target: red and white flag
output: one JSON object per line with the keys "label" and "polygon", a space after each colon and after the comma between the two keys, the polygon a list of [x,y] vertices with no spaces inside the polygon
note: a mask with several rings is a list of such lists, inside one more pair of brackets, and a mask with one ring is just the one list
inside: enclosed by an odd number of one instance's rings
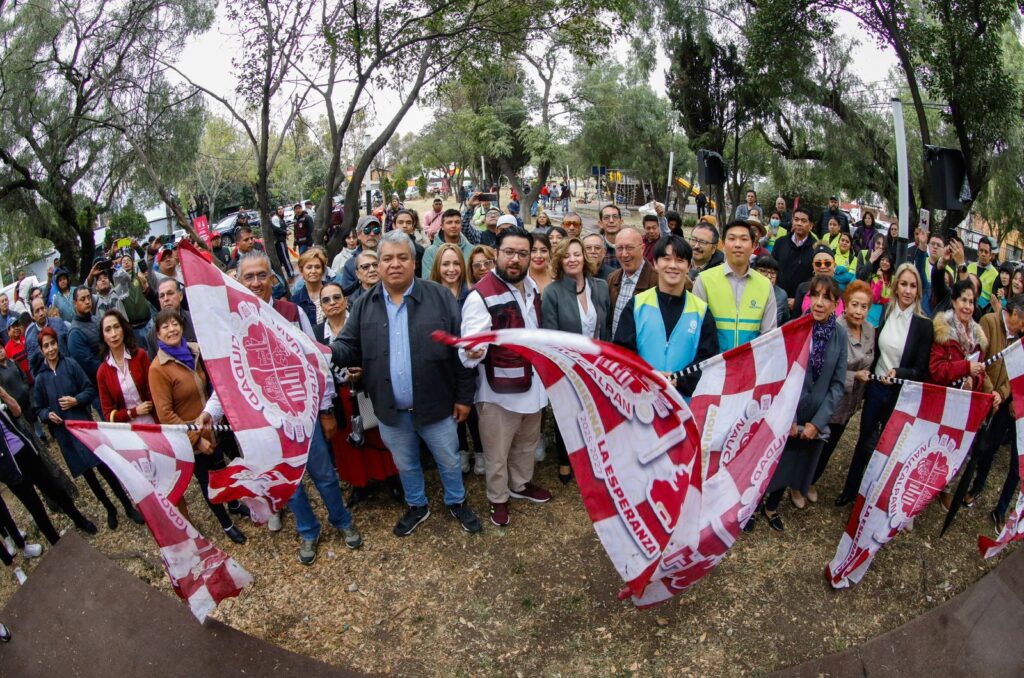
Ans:
{"label": "red and white flag", "polygon": [[701,365],[702,375],[690,403],[701,437],[703,479],[695,522],[676,529],[651,583],[641,595],[634,598],[634,604],[644,607],[663,602],[693,585],[709,572],[723,559],[738,537],[743,526],[757,508],[779,461],[791,428],[804,382],[813,319],[807,316],[706,361]]}
{"label": "red and white flag", "polygon": [[[1019,340],[1004,352],[1003,359],[1010,382],[1011,392],[1011,406],[1016,422],[1017,452],[1024,450],[1024,350]],[[979,536],[978,543],[979,551],[984,558],[991,558],[1003,551],[1010,543],[1024,539],[1024,492],[1018,491],[1017,502],[1007,517],[1003,528],[995,540],[987,536]],[[1018,470],[1024,471],[1024,454],[1018,454]],[[1024,478],[1024,472],[1019,477]]]}
{"label": "red and white flag", "polygon": [[634,354],[616,346],[565,332],[520,329],[487,332],[460,339],[438,332],[433,337],[447,343],[469,349],[482,344],[500,344],[528,358],[545,385],[589,516],[613,565],[635,596],[643,592],[658,564],[671,535],[681,522],[683,506],[697,506],[697,502],[685,502],[688,496],[699,497],[700,467],[698,430],[683,399],[662,376]]}
{"label": "red and white flag", "polygon": [[210,495],[212,501],[223,502],[240,499],[251,509],[254,521],[262,523],[287,503],[301,480],[322,397],[330,372],[325,350],[253,293],[206,261],[187,243],[181,244],[179,255],[195,331],[202,350],[204,364],[244,456],[231,461],[226,469],[210,472]]}
{"label": "red and white flag", "polygon": [[883,431],[866,469],[845,531],[826,573],[833,588],[846,588],[862,579],[879,549],[902,531],[908,529],[913,518],[920,513],[957,473],[966,457],[976,433],[991,408],[993,397],[989,394],[915,382],[904,382],[896,406]]}
{"label": "red and white flag", "polygon": [[[190,479],[194,462],[186,426],[138,425],[67,421],[67,429],[91,450],[111,469],[139,509],[160,548],[160,554],[175,592],[187,601],[194,616],[202,623],[222,600],[236,596],[253,581],[252,576],[231,557],[209,542],[175,507]],[[169,488],[170,497],[157,488]]]}
{"label": "red and white flag", "polygon": [[[443,336],[446,342],[467,348],[489,343],[501,344],[528,358],[546,387],[588,513],[612,563],[627,585],[619,597],[630,597],[637,606],[657,605],[698,580],[720,561],[764,492],[790,429],[803,380],[811,320],[795,322],[754,342],[707,361],[693,402],[694,414],[663,376],[630,351],[572,334],[539,330],[502,330],[459,339]],[[717,436],[705,436],[714,451],[701,455],[698,408],[705,414],[713,410],[715,421],[709,423]],[[717,470],[709,474],[707,463]]]}
{"label": "red and white flag", "polygon": [[193,227],[197,234],[204,242],[208,242],[210,238],[210,230],[208,218],[204,215],[200,215],[193,219]]}

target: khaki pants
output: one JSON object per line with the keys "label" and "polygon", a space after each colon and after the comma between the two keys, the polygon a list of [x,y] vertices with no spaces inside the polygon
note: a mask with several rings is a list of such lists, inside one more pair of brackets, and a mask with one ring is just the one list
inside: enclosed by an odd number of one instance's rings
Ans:
{"label": "khaki pants", "polygon": [[535,451],[541,432],[542,411],[530,414],[522,414],[510,411],[494,403],[482,402],[476,405],[479,418],[480,433],[484,451],[486,490],[488,500],[492,503],[504,503],[509,501],[509,490],[522,490],[532,479],[535,461]]}

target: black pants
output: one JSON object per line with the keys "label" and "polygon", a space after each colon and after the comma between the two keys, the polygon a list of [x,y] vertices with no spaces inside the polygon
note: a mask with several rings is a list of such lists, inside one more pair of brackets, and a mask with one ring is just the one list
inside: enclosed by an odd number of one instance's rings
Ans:
{"label": "black pants", "polygon": [[815,473],[812,484],[816,484],[823,474],[828,464],[830,458],[834,452],[846,428],[847,424],[839,424],[829,423],[830,435],[822,450]]}
{"label": "black pants", "polygon": [[[968,494],[972,497],[978,497],[983,491],[994,460],[999,448],[1007,433],[1015,427],[1015,421],[1011,407],[1011,401],[1007,400],[1000,405],[983,435],[978,437],[973,452],[977,461],[976,474]],[[1011,440],[1011,459],[1016,459],[1016,435],[1012,435]]]}
{"label": "black pants", "polygon": [[764,503],[764,510],[774,513],[777,510],[787,488],[783,487],[767,494]]}
{"label": "black pants", "polygon": [[51,497],[64,513],[79,527],[87,521],[78,509],[70,496],[49,473],[36,454],[27,448],[23,448],[15,457],[23,476],[22,483],[8,484],[10,490],[26,508],[43,535],[51,545],[59,541],[59,535],[53,525],[36,491],[37,488]]}
{"label": "black pants", "polygon": [[858,438],[842,493],[844,497],[853,498],[857,496],[863,475],[877,444],[884,426],[891,416],[898,398],[900,390],[899,385],[889,385],[876,381],[870,381],[866,387],[864,405],[862,413]]}
{"label": "black pants", "polygon": [[[0,499],[0,529],[5,534],[11,537],[18,549],[24,549],[26,543],[1,496]],[[8,552],[4,543],[0,540],[0,560],[4,565],[9,566],[13,564],[13,555]]]}
{"label": "black pants", "polygon": [[1020,478],[1018,462],[1018,456],[1019,452],[1014,441],[1010,449],[1009,470],[1007,477],[1004,482],[996,508],[997,515],[1004,517],[1013,498],[1020,485]]}
{"label": "black pants", "polygon": [[[100,463],[95,469],[104,478],[114,494],[123,507],[126,513],[133,508],[133,504],[114,473],[104,463]],[[103,488],[93,469],[88,469],[83,474],[89,488],[108,512],[115,512],[116,510]]]}
{"label": "black pants", "polygon": [[[294,276],[294,271],[291,262],[286,241],[278,237],[275,241],[275,250],[280,260],[283,271],[286,277],[286,284],[290,284],[291,280]],[[290,298],[290,289],[289,296]]]}
{"label": "black pants", "polygon": [[209,471],[224,468],[225,464],[222,453],[218,449],[212,454],[195,453],[194,476],[200,487],[201,492],[208,506],[222,528],[226,529],[232,526],[232,521],[224,504],[216,504],[211,502],[209,498]]}
{"label": "black pants", "polygon": [[483,454],[483,446],[479,429],[479,419],[476,408],[472,407],[466,421],[458,424],[457,429],[460,451],[469,451],[469,438],[472,438],[474,452]]}

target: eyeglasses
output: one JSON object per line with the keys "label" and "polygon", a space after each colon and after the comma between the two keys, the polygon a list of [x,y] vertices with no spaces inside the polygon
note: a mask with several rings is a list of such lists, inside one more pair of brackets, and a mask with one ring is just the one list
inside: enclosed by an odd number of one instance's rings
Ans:
{"label": "eyeglasses", "polygon": [[324,305],[332,303],[336,303],[340,301],[344,298],[344,294],[333,294],[335,295],[321,297],[321,305]]}
{"label": "eyeglasses", "polygon": [[833,262],[830,260],[820,260],[812,262],[815,268],[827,269],[831,269],[833,266]]}
{"label": "eyeglasses", "polygon": [[516,250],[509,248],[503,248],[499,250],[499,253],[507,258],[511,258],[526,259],[530,257],[530,251],[526,250]]}
{"label": "eyeglasses", "polygon": [[242,278],[242,282],[249,283],[257,280],[261,282],[265,282],[271,275],[267,272],[253,272],[245,274]]}
{"label": "eyeglasses", "polygon": [[478,261],[472,264],[473,270],[481,271],[482,270],[488,270],[492,269],[495,265],[495,261],[491,259],[487,259],[482,261]]}
{"label": "eyeglasses", "polygon": [[382,232],[380,226],[364,226],[362,230],[364,235],[368,235],[372,233],[378,235]]}
{"label": "eyeglasses", "polygon": [[712,242],[693,237],[689,238],[689,243],[696,246],[705,247],[709,246],[713,244]]}
{"label": "eyeglasses", "polygon": [[358,266],[358,269],[362,271],[367,271],[373,268],[376,265],[373,263],[366,263],[368,264],[363,264]]}
{"label": "eyeglasses", "polygon": [[621,218],[620,216],[613,214],[606,214],[601,217],[601,220],[607,222],[614,221]]}
{"label": "eyeglasses", "polygon": [[637,246],[619,245],[615,247],[616,253],[630,253],[634,252],[640,248]]}
{"label": "eyeglasses", "polygon": [[567,230],[573,227],[582,228],[582,222],[571,221],[567,221],[563,220],[561,225]]}

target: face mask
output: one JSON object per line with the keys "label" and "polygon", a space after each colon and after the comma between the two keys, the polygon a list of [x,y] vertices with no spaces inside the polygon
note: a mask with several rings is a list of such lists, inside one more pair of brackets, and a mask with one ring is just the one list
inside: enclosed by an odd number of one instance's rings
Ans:
{"label": "face mask", "polygon": [[780,219],[771,219],[770,221],[770,225],[774,228],[778,228],[779,227],[781,222]]}

